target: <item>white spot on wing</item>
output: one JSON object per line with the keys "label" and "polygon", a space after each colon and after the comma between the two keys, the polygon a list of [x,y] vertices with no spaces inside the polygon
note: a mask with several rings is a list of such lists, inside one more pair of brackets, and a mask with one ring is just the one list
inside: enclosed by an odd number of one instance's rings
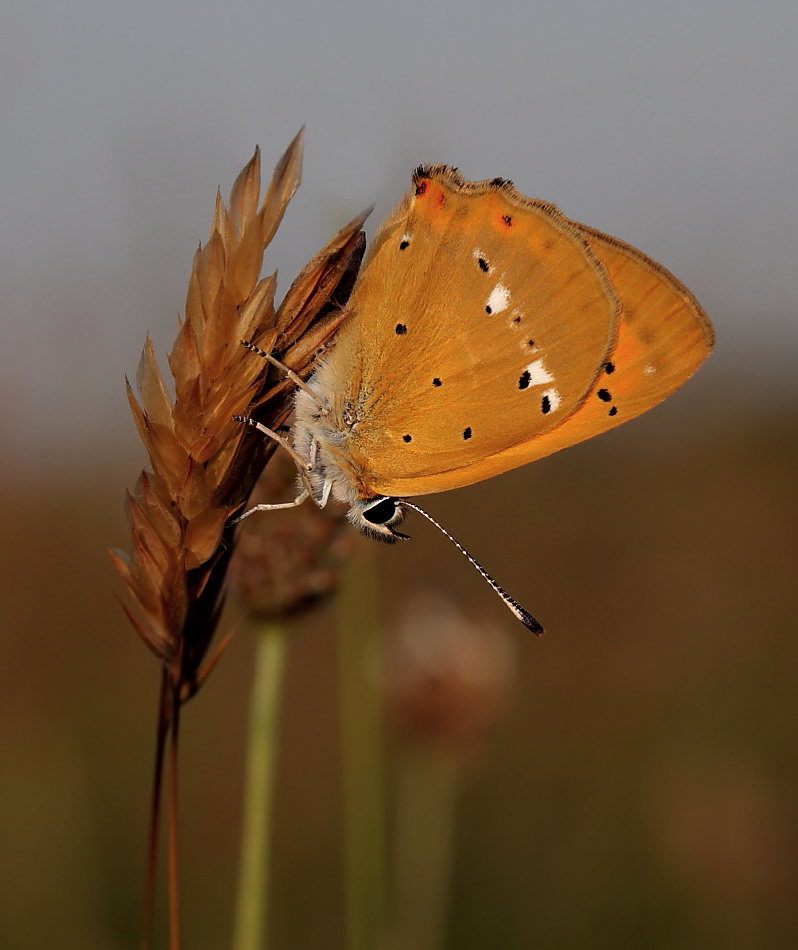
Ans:
{"label": "white spot on wing", "polygon": [[510,293],[507,287],[501,283],[497,283],[493,289],[487,301],[487,306],[493,314],[498,313],[506,309],[509,304],[510,298]]}
{"label": "white spot on wing", "polygon": [[652,375],[656,372],[656,368],[650,364],[645,366],[644,371],[645,375]]}
{"label": "white spot on wing", "polygon": [[529,386],[541,385],[552,381],[555,379],[546,369],[543,359],[538,359],[526,367],[526,371],[529,373]]}
{"label": "white spot on wing", "polygon": [[560,396],[556,388],[550,388],[542,393],[542,397],[548,397],[550,404],[550,411],[556,411],[561,401]]}

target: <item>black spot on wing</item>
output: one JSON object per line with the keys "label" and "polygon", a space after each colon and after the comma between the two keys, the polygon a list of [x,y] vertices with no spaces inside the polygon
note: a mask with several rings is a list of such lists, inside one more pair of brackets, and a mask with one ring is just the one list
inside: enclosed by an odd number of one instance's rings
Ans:
{"label": "black spot on wing", "polygon": [[609,416],[613,416],[617,414],[617,407],[614,406],[613,405],[609,411]]}
{"label": "black spot on wing", "polygon": [[442,381],[437,377],[433,379],[433,384],[435,387],[439,387],[442,385]]}
{"label": "black spot on wing", "polygon": [[406,325],[400,323],[395,326],[395,331],[397,335],[404,335],[407,331]]}
{"label": "black spot on wing", "polygon": [[470,439],[472,436],[472,432],[471,427],[466,427],[466,428],[463,433],[463,439],[466,440]]}
{"label": "black spot on wing", "polygon": [[541,410],[543,414],[547,414],[551,408],[551,404],[550,399],[548,395],[544,395],[542,399]]}
{"label": "black spot on wing", "polygon": [[598,390],[597,395],[600,400],[605,402],[609,402],[613,399],[610,393],[607,389],[603,388]]}
{"label": "black spot on wing", "polygon": [[406,239],[405,239],[400,242],[399,248],[400,250],[404,250],[408,247],[410,242]]}
{"label": "black spot on wing", "polygon": [[522,390],[528,388],[531,378],[530,372],[526,369],[522,374],[519,380],[518,384],[518,388]]}
{"label": "black spot on wing", "polygon": [[489,269],[489,265],[487,261],[482,257],[478,257],[478,264],[480,268],[483,272],[487,272]]}
{"label": "black spot on wing", "polygon": [[615,370],[615,365],[611,362],[608,361],[605,365],[605,372],[608,374],[612,374]]}
{"label": "black spot on wing", "polygon": [[406,433],[403,437],[403,442],[408,443],[412,441],[412,436]]}

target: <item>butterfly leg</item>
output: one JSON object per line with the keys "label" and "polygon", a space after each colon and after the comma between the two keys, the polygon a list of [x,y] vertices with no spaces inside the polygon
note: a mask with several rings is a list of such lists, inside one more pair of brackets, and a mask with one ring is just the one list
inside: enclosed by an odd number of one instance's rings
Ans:
{"label": "butterfly leg", "polygon": [[255,353],[265,359],[277,368],[283,371],[290,380],[298,387],[310,395],[319,406],[325,415],[329,412],[329,407],[313,389],[293,371],[267,352],[247,341],[241,340],[241,344],[249,350]]}
{"label": "butterfly leg", "polygon": [[[324,509],[329,501],[332,485],[331,480],[327,479],[324,483],[321,498],[317,499],[311,489],[311,497],[320,509]],[[310,442],[310,458],[308,468],[309,471],[313,471],[316,466],[317,451],[319,444],[315,439]]]}
{"label": "butterfly leg", "polygon": [[269,511],[294,508],[300,506],[310,496],[321,510],[325,508],[330,496],[332,485],[331,481],[325,481],[322,497],[317,500],[310,491],[308,487],[304,487],[293,501],[284,503],[275,503],[271,504],[265,503],[256,505],[249,509],[236,519],[232,523],[239,523],[255,513],[265,511]]}
{"label": "butterfly leg", "polygon": [[296,451],[287,439],[268,427],[248,416],[235,415],[232,420],[252,426],[260,432],[273,440],[283,447],[291,456],[297,467],[300,477],[306,478],[308,472],[313,470],[313,464],[307,462]]}
{"label": "butterfly leg", "polygon": [[249,509],[236,519],[233,523],[239,523],[247,518],[256,512],[269,511],[294,508],[299,506],[307,499],[309,492],[307,488],[304,488],[293,501],[285,503],[265,504],[259,504]]}
{"label": "butterfly leg", "polygon": [[[296,451],[287,439],[258,421],[246,416],[234,416],[234,421],[250,425],[269,438],[276,442],[290,454],[295,464],[303,486],[302,490],[292,502],[271,504],[261,504],[249,509],[236,519],[234,523],[240,522],[255,512],[292,508],[301,505],[309,496],[313,497],[312,487],[307,474],[313,470],[315,462],[315,442],[313,448],[311,461],[307,462]],[[329,492],[325,484],[325,493],[319,506],[323,508],[326,503]]]}
{"label": "butterfly leg", "polygon": [[321,499],[317,500],[314,497],[314,500],[320,509],[324,509],[328,503],[332,487],[332,483],[330,480],[326,480],[324,484]]}

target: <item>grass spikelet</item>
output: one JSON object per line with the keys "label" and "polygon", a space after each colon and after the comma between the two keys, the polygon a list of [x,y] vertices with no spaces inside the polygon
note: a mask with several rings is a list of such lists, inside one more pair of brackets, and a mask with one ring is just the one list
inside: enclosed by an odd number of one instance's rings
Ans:
{"label": "grass spikelet", "polygon": [[138,633],[169,670],[169,679],[185,701],[201,683],[201,666],[210,644],[224,597],[224,580],[233,544],[232,518],[249,496],[275,445],[233,420],[233,415],[250,415],[274,429],[289,415],[292,386],[258,356],[241,345],[242,338],[277,356],[300,375],[307,376],[316,357],[340,324],[365,243],[361,228],[365,214],[352,221],[304,268],[278,309],[274,310],[275,276],[260,279],[263,256],[301,179],[302,135],[300,131],[279,162],[260,204],[260,153],[258,149],[234,182],[228,206],[217,193],[210,238],[194,255],[185,308],[168,362],[174,382],[174,399],[159,367],[150,337],[145,342],[137,374],[138,399],[128,382],[128,397],[137,429],[149,455],[151,470],[142,472],[127,504],[132,533],[132,553],[111,552],[136,609],[128,613]]}
{"label": "grass spikelet", "polygon": [[126,502],[132,536],[131,553],[111,551],[112,561],[124,581],[132,606],[122,605],[135,630],[161,662],[162,675],[142,930],[142,948],[151,945],[160,800],[165,751],[169,742],[169,948],[179,950],[177,865],[177,759],[180,706],[196,692],[214,666],[229,636],[208,656],[225,597],[227,572],[236,537],[234,519],[246,502],[276,445],[234,418],[245,414],[276,430],[292,410],[293,385],[255,353],[242,346],[242,339],[273,355],[301,376],[310,375],[314,362],[346,316],[345,308],[366,246],[362,226],[368,211],[350,222],[307,264],[275,310],[276,275],[260,279],[264,253],[300,183],[303,141],[301,130],[279,161],[262,201],[260,197],[260,153],[258,149],[235,181],[227,206],[217,192],[209,240],[195,251],[184,310],[168,362],[175,386],[173,398],[157,361],[150,337],[146,339],[136,377],[138,398],[128,381],[127,394],[134,420],[149,457],[150,469],[142,471]]}

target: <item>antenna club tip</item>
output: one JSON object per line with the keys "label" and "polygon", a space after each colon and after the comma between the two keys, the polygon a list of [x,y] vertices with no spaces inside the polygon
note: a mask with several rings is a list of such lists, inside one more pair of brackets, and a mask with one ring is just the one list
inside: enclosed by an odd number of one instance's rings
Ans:
{"label": "antenna club tip", "polygon": [[525,626],[534,634],[539,638],[543,636],[545,632],[544,627],[532,616],[525,612],[525,616],[521,618]]}

